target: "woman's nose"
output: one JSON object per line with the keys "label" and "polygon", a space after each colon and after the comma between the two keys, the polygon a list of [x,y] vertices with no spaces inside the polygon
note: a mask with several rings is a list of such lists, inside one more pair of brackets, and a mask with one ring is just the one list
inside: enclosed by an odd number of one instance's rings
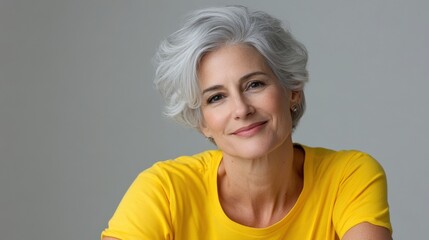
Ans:
{"label": "woman's nose", "polygon": [[253,114],[255,109],[245,97],[245,96],[240,95],[235,97],[234,98],[233,102],[234,104],[233,108],[234,107],[233,111],[234,115],[234,119],[243,119]]}

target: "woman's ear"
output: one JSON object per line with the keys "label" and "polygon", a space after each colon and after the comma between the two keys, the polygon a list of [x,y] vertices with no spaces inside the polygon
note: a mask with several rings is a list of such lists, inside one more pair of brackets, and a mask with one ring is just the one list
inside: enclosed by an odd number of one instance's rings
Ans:
{"label": "woman's ear", "polygon": [[292,90],[290,96],[290,107],[294,106],[301,103],[301,101],[302,91],[296,91]]}

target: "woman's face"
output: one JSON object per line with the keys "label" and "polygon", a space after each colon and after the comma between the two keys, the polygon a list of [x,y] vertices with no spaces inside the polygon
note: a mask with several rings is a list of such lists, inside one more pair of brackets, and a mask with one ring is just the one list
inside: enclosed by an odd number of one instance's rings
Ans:
{"label": "woman's face", "polygon": [[227,155],[234,157],[252,159],[265,156],[283,144],[291,142],[292,122],[290,110],[291,106],[299,102],[299,93],[292,92],[282,87],[279,81],[266,63],[262,55],[253,48],[245,45],[228,45],[207,54],[202,58],[198,70],[199,84],[202,97],[201,111],[202,115],[201,131],[207,137],[212,137],[220,149]]}

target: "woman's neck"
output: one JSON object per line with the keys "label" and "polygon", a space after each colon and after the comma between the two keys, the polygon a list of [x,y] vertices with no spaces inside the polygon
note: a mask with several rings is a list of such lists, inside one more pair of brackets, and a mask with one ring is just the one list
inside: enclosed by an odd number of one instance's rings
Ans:
{"label": "woman's neck", "polygon": [[304,155],[302,149],[298,147],[294,148],[291,142],[280,147],[266,156],[256,159],[239,159],[228,156],[224,156],[218,171],[218,188],[220,202],[226,213],[230,218],[245,225],[257,227],[269,226],[284,217],[294,205],[302,189],[303,183],[303,175],[302,168],[304,159]]}

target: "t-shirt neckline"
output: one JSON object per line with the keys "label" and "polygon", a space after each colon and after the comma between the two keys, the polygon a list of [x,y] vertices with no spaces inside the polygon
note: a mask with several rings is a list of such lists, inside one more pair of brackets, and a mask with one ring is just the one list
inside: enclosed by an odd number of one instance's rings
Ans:
{"label": "t-shirt neckline", "polygon": [[283,228],[287,224],[293,221],[294,217],[304,205],[306,197],[311,187],[312,176],[309,172],[312,165],[311,161],[313,158],[311,148],[300,144],[294,144],[300,146],[301,146],[304,152],[303,188],[294,206],[282,219],[270,226],[262,228],[256,228],[247,226],[236,222],[229,218],[224,211],[221,205],[219,198],[217,181],[218,179],[218,169],[223,157],[222,151],[218,150],[213,162],[214,165],[211,169],[209,185],[210,193],[210,198],[214,215],[217,219],[217,221],[232,230],[244,234],[249,234],[249,236],[263,236],[274,232],[280,228]]}

